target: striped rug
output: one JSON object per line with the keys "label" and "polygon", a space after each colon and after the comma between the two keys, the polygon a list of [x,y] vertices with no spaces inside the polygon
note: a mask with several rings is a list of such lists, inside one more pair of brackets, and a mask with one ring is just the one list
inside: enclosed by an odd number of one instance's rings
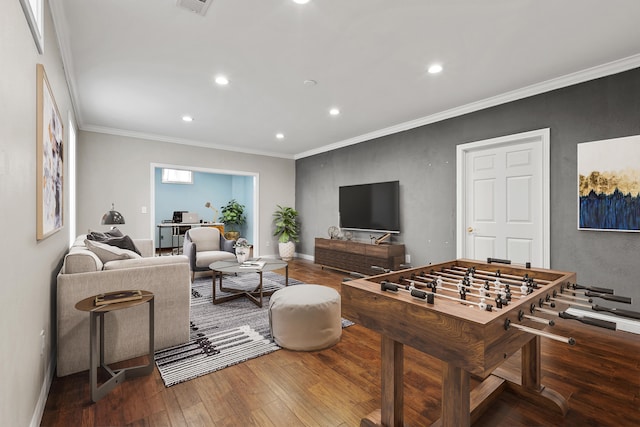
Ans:
{"label": "striped rug", "polygon": [[[190,322],[191,328],[190,341],[181,345],[157,351],[155,355],[155,361],[165,385],[167,387],[213,372],[280,349],[273,341],[270,332],[268,316],[268,296],[264,300],[262,309],[245,298],[241,298],[216,305],[212,305],[212,284],[211,277],[197,278],[192,286]],[[252,290],[257,286],[259,278],[258,274],[243,274],[236,276],[224,276],[223,283],[225,287]],[[263,272],[263,288],[270,291],[284,287],[286,277],[273,272]],[[302,282],[289,278],[289,286],[302,284]],[[343,328],[353,323],[343,320]],[[218,290],[215,297],[226,296]]]}

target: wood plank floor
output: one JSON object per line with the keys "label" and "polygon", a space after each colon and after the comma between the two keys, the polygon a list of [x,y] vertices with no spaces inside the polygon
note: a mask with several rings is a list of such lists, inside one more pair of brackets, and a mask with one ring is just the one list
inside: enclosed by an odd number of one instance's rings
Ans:
{"label": "wood plank floor", "polygon": [[[46,426],[319,426],[358,426],[361,419],[380,406],[380,336],[356,324],[344,330],[341,342],[329,349],[312,352],[297,352],[281,350],[166,389],[156,369],[151,376],[126,380],[97,404],[90,401],[88,372],[53,379],[41,425]],[[543,383],[561,393],[568,401],[570,410],[566,416],[544,410],[506,391],[474,425],[483,426],[640,426],[640,336],[624,332],[614,332],[587,326],[577,322],[558,320],[554,333],[576,338],[577,344],[572,347],[546,339],[542,341]],[[427,426],[440,417],[441,362],[405,345],[405,425],[410,426]],[[322,269],[308,261],[295,260],[290,263],[290,276],[307,283],[318,283],[339,289],[343,274]]]}

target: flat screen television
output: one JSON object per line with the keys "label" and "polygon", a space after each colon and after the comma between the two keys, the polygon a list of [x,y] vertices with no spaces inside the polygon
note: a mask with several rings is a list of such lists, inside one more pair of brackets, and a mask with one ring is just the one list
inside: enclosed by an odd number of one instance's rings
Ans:
{"label": "flat screen television", "polygon": [[386,182],[344,186],[339,187],[339,205],[340,227],[347,230],[370,231],[389,233],[400,233],[399,198],[399,181]]}

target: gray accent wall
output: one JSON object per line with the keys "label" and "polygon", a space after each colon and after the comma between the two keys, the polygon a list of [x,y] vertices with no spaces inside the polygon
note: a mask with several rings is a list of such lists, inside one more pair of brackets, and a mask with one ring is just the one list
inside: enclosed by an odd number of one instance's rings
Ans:
{"label": "gray accent wall", "polygon": [[[324,153],[296,160],[296,205],[302,225],[301,241],[297,252],[313,258],[315,237],[328,237],[327,227],[339,224],[338,209],[338,186],[394,180],[400,180],[401,226],[403,232],[392,240],[404,244],[414,266],[456,259],[456,146],[460,144],[550,127],[551,231],[551,269],[577,272],[578,283],[588,285],[614,288],[618,294],[634,297],[634,305],[618,305],[596,299],[597,304],[640,311],[640,233],[581,231],[577,229],[577,143],[588,142],[640,134],[640,68],[542,94]],[[369,242],[369,233],[358,233],[355,237]]]}

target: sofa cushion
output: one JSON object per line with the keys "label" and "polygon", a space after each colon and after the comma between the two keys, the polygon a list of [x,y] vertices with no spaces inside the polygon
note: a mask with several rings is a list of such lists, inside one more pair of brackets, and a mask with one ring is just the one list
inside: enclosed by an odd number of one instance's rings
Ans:
{"label": "sofa cushion", "polygon": [[103,263],[116,260],[141,258],[141,256],[135,252],[106,244],[86,239],[85,244],[89,250],[97,255]]}
{"label": "sofa cushion", "polygon": [[171,256],[152,257],[132,259],[118,260],[110,261],[104,264],[104,270],[116,270],[130,268],[134,268],[169,264],[180,263],[188,263],[188,258],[183,255],[177,255]]}
{"label": "sofa cushion", "polygon": [[196,267],[208,267],[212,263],[218,261],[237,261],[235,254],[229,252],[223,251],[198,251],[196,254]]}

